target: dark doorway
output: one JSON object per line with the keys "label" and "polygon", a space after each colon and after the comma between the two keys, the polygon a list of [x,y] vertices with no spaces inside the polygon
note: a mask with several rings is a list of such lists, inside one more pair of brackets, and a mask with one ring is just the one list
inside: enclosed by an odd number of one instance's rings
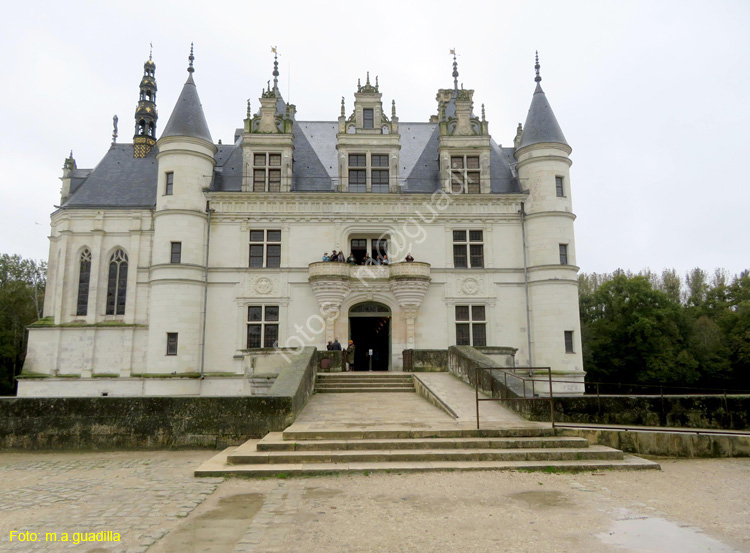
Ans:
{"label": "dark doorway", "polygon": [[[358,371],[368,371],[372,360],[372,370],[388,371],[390,361],[390,330],[391,313],[387,306],[373,302],[367,302],[352,307],[349,314],[350,332],[350,339],[354,341],[355,347],[354,369]],[[368,355],[372,349],[372,356]]]}

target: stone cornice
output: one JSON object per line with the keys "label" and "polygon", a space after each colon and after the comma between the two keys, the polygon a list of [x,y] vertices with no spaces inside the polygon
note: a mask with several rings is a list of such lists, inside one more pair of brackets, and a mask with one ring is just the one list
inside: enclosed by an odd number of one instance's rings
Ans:
{"label": "stone cornice", "polygon": [[517,219],[521,201],[526,201],[526,194],[478,194],[474,195],[428,194],[320,193],[258,193],[252,192],[242,193],[211,192],[206,195],[215,211],[216,220],[244,219],[248,216],[284,219],[291,215],[300,219],[341,221],[341,217],[349,215],[360,220],[374,217],[378,220],[411,218],[428,222],[434,219],[463,217],[470,216],[480,219]]}

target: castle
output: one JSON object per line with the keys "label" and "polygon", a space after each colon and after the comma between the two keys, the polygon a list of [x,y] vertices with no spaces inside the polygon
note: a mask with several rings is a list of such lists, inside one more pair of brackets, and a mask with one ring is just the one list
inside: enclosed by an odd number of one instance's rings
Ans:
{"label": "castle", "polygon": [[[343,96],[337,121],[298,121],[295,105],[286,103],[278,88],[278,62],[254,112],[248,102],[247,115],[232,144],[214,143],[199,99],[191,47],[187,81],[158,140],[157,83],[151,55],[144,65],[132,144],[117,143],[117,121],[112,145],[94,169],[79,169],[72,155],[64,163],[60,206],[51,216],[49,268],[43,320],[31,327],[24,375],[41,377],[20,380],[18,394],[62,396],[180,394],[234,395],[244,393],[241,381],[271,358],[308,345],[324,350],[328,341],[352,339],[358,348],[354,367],[402,371],[404,350],[445,349],[451,345],[515,347],[517,365],[548,366],[572,384],[560,385],[559,392],[582,393],[583,379],[569,155],[571,151],[542,88],[538,58],[531,105],[523,127],[519,124],[512,147],[503,147],[491,138],[483,104],[477,116],[472,90],[459,88],[455,54],[453,60],[453,87],[438,89],[436,113],[426,122],[400,122],[394,101],[385,107],[378,78],[358,82],[351,108]],[[358,264],[321,261],[335,249]],[[366,257],[388,256],[389,264],[361,264]],[[200,390],[186,381],[200,374]]]}

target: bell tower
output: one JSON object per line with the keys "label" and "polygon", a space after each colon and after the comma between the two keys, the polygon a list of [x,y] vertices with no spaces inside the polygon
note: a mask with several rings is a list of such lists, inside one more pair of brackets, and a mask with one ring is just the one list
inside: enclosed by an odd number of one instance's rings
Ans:
{"label": "bell tower", "polygon": [[144,73],[140,85],[139,99],[135,113],[135,132],[133,140],[133,158],[143,158],[148,154],[156,143],[156,125],[158,117],[156,106],[156,97],[157,87],[155,77],[155,64],[152,60],[152,52],[150,51],[149,58],[144,64]]}

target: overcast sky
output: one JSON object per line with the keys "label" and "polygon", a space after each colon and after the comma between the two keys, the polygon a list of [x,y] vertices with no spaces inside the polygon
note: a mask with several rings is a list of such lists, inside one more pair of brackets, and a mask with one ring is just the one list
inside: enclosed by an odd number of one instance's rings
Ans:
{"label": "overcast sky", "polygon": [[229,142],[244,118],[248,97],[256,110],[261,89],[272,76],[272,45],[279,46],[282,94],[297,106],[297,120],[336,120],[343,95],[350,110],[358,77],[378,75],[385,106],[395,98],[400,121],[426,121],[436,112],[435,91],[452,86],[450,47],[459,51],[459,81],[475,91],[476,110],[484,102],[492,136],[500,144],[511,146],[517,123],[525,120],[534,87],[534,51],[539,49],[544,89],[572,150],[571,184],[576,223],[577,261],[583,272],[675,268],[682,273],[697,265],[709,271],[721,266],[734,273],[750,267],[750,139],[750,62],[750,1],[450,1],[358,1],[208,2],[167,1],[89,2],[15,2],[5,6],[0,28],[2,59],[0,97],[0,159],[5,175],[0,184],[0,252],[47,259],[50,214],[59,200],[61,166],[71,148],[80,169],[94,167],[110,147],[113,114],[119,115],[120,142],[132,142],[135,109],[143,64],[152,41],[157,80],[158,134],[163,130],[185,79],[190,42],[195,42],[195,78],[213,138]]}

